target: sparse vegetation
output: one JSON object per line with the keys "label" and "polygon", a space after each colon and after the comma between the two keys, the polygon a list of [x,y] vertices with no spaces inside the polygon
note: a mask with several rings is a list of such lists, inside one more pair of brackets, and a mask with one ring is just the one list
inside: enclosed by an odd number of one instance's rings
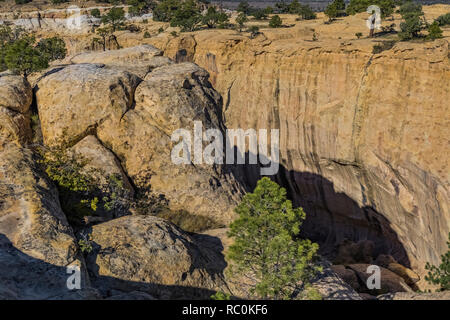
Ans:
{"label": "sparse vegetation", "polygon": [[297,12],[300,18],[304,20],[309,20],[316,19],[317,17],[316,13],[312,10],[310,6],[306,5],[300,5],[300,8],[298,12]]}
{"label": "sparse vegetation", "polygon": [[82,224],[84,217],[93,215],[100,210],[102,213],[109,212],[114,216],[120,216],[120,212],[125,211],[130,205],[130,193],[123,186],[121,178],[114,175],[105,176],[107,183],[101,186],[94,178],[94,172],[84,170],[87,161],[81,157],[75,158],[74,155],[61,148],[55,148],[49,149],[39,148],[38,150],[41,156],[39,162],[43,167],[48,176],[58,187],[59,195],[61,206],[71,224],[76,225]]}
{"label": "sparse vegetation", "polygon": [[345,12],[349,15],[353,15],[357,13],[366,12],[369,6],[374,5],[379,6],[381,13],[381,18],[385,18],[392,15],[394,11],[396,3],[394,0],[350,0]]}
{"label": "sparse vegetation", "polygon": [[249,292],[253,297],[267,299],[291,299],[296,291],[305,292],[311,280],[321,269],[316,264],[318,245],[308,240],[299,239],[300,226],[305,218],[305,212],[300,208],[296,209],[292,208],[292,203],[286,197],[286,190],[266,177],[259,181],[253,193],[246,194],[235,210],[239,216],[230,226],[229,236],[235,241],[228,250],[227,259],[230,263],[228,271],[233,278],[244,277],[249,281]]}
{"label": "sparse vegetation", "polygon": [[277,15],[273,15],[275,16],[272,16],[269,22],[269,27],[274,28],[280,28],[282,26],[282,22],[281,18]]}
{"label": "sparse vegetation", "polygon": [[92,237],[89,233],[88,235],[82,233],[80,236],[81,236],[81,239],[79,239],[78,244],[82,253],[88,253],[92,252],[93,248]]}
{"label": "sparse vegetation", "polygon": [[388,40],[390,41],[383,41],[378,44],[373,46],[373,53],[376,54],[380,53],[384,51],[389,50],[395,45],[397,41],[393,40]]}
{"label": "sparse vegetation", "polygon": [[425,269],[429,271],[427,276],[424,278],[430,283],[439,286],[439,291],[450,290],[450,232],[449,234],[449,241],[447,242],[448,250],[446,253],[441,256],[441,264],[438,266],[434,266],[427,262]]}
{"label": "sparse vegetation", "polygon": [[259,31],[259,27],[257,26],[251,26],[248,30],[249,33],[250,31],[250,38],[254,38],[260,33]]}
{"label": "sparse vegetation", "polygon": [[242,29],[247,21],[248,21],[248,18],[245,13],[241,12],[240,12],[236,18],[236,23],[238,24],[239,32],[242,32]]}
{"label": "sparse vegetation", "polygon": [[399,11],[404,21],[400,23],[400,27],[401,31],[399,35],[400,40],[409,40],[420,37],[420,32],[424,26],[424,22],[422,19],[423,13],[421,5],[413,2],[407,2],[401,6]]}
{"label": "sparse vegetation", "polygon": [[95,8],[90,11],[90,15],[95,18],[99,18],[101,17],[101,13],[99,9],[97,8]]}
{"label": "sparse vegetation", "polygon": [[267,12],[263,9],[256,9],[252,11],[251,14],[254,18],[254,19],[259,20],[265,20],[269,17],[268,16]]}
{"label": "sparse vegetation", "polygon": [[435,21],[440,25],[438,26],[443,26],[450,25],[450,12],[448,13],[447,13],[438,17]]}
{"label": "sparse vegetation", "polygon": [[220,291],[217,292],[213,295],[211,297],[212,300],[231,300],[231,296],[228,294],[224,293]]}
{"label": "sparse vegetation", "polygon": [[63,59],[67,56],[67,51],[65,43],[61,38],[55,37],[51,37],[53,38],[47,38],[40,40],[38,44],[37,45],[37,49],[50,61],[58,60]]}
{"label": "sparse vegetation", "polygon": [[356,32],[358,33],[355,33],[355,36],[359,39],[364,35],[360,32]]}

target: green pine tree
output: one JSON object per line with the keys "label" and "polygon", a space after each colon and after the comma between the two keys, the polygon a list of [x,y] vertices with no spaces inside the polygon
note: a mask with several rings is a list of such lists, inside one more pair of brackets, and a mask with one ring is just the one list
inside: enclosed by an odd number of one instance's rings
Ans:
{"label": "green pine tree", "polygon": [[231,262],[229,272],[232,277],[242,276],[254,283],[249,292],[257,298],[270,299],[291,299],[294,292],[309,291],[310,280],[322,269],[314,263],[317,256],[318,245],[308,240],[299,239],[300,226],[305,218],[305,212],[300,208],[294,209],[291,202],[286,197],[286,190],[265,176],[259,181],[253,193],[246,194],[235,210],[240,217],[231,224],[229,235],[235,241],[230,247],[226,259]]}
{"label": "green pine tree", "polygon": [[441,263],[438,267],[432,265],[428,263],[426,265],[426,269],[429,270],[428,274],[425,278],[428,282],[439,286],[439,290],[442,291],[446,290],[450,290],[450,232],[449,234],[449,240],[447,243],[449,249],[446,253],[441,256]]}
{"label": "green pine tree", "polygon": [[281,18],[277,15],[273,15],[275,16],[272,16],[269,22],[269,27],[274,28],[280,28],[282,26],[282,22]]}
{"label": "green pine tree", "polygon": [[38,48],[34,46],[35,41],[34,37],[26,36],[15,41],[7,46],[4,53],[4,61],[6,68],[16,74],[22,74],[25,78],[30,74],[42,70],[48,67],[49,59],[44,53],[43,55]]}
{"label": "green pine tree", "polygon": [[239,32],[242,32],[242,29],[247,21],[248,21],[248,18],[245,13],[241,12],[240,12],[236,18],[236,23],[238,24],[239,28]]}
{"label": "green pine tree", "polygon": [[442,38],[443,34],[443,32],[441,28],[439,27],[439,23],[436,21],[433,22],[433,23],[428,26],[428,38],[432,40],[440,38]]}

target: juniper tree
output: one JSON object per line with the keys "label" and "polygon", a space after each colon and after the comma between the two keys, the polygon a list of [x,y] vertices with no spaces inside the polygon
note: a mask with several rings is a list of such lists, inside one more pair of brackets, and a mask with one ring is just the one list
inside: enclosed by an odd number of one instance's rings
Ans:
{"label": "juniper tree", "polygon": [[441,263],[438,267],[432,265],[428,263],[426,265],[426,269],[429,270],[428,275],[424,278],[429,282],[433,284],[439,285],[439,290],[442,291],[446,290],[450,290],[450,232],[449,234],[449,240],[447,244],[449,250],[441,256]]}
{"label": "juniper tree", "polygon": [[4,63],[7,69],[16,74],[21,74],[26,78],[29,74],[48,68],[49,58],[44,54],[34,45],[35,42],[35,38],[30,36],[26,36],[17,40],[10,44],[8,44],[4,52]]}
{"label": "juniper tree", "polygon": [[242,32],[242,27],[243,29],[244,25],[248,20],[248,19],[245,13],[241,12],[240,12],[236,18],[236,23],[238,24],[239,28],[239,32]]}
{"label": "juniper tree", "polygon": [[239,216],[230,226],[229,236],[234,239],[234,243],[230,246],[226,259],[230,262],[229,272],[232,277],[241,277],[246,283],[250,283],[250,292],[255,298],[272,299],[287,299],[292,298],[294,292],[302,291],[308,288],[310,281],[320,269],[315,263],[317,256],[318,245],[310,241],[299,238],[300,228],[306,213],[300,208],[294,209],[291,202],[286,197],[286,190],[265,176],[259,181],[253,193],[246,194],[235,210]]}

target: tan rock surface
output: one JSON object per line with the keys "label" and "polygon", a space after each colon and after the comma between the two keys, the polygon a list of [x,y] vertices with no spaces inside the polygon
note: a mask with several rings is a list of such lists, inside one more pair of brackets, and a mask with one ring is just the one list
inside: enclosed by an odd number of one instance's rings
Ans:
{"label": "tan rock surface", "polygon": [[104,147],[96,137],[92,135],[88,135],[70,149],[74,156],[77,157],[84,164],[82,173],[94,176],[98,185],[107,185],[109,176],[115,176],[123,183],[123,187],[127,189],[132,195],[134,192],[133,188],[125,173],[122,169],[119,161],[110,150]]}
{"label": "tan rock surface", "polygon": [[31,133],[29,109],[32,102],[32,90],[28,82],[23,79],[23,77],[11,75],[3,72],[0,76],[0,149],[2,148],[10,142],[15,142],[22,146],[31,138]]}
{"label": "tan rock surface", "polygon": [[178,298],[202,298],[207,299],[217,289],[225,290],[224,284],[221,273],[225,265],[222,257],[218,253],[202,247],[191,236],[167,221],[153,216],[127,216],[94,226],[92,230],[92,239],[94,243],[94,251],[87,256],[88,267],[94,275],[93,281],[103,292],[114,289],[126,292],[138,290],[149,294],[159,299]]}

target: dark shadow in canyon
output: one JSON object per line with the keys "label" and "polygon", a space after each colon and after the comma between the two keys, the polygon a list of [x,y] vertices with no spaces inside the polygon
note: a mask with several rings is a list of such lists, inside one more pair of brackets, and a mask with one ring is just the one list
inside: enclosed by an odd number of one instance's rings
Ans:
{"label": "dark shadow in canyon", "polygon": [[[335,258],[340,244],[346,239],[356,243],[362,240],[371,240],[375,246],[371,256],[376,259],[379,254],[390,254],[401,264],[407,267],[411,267],[407,253],[397,234],[392,228],[390,222],[382,213],[370,206],[359,206],[357,202],[344,193],[336,192],[333,182],[318,174],[289,170],[280,163],[279,171],[275,176],[268,176],[287,190],[287,196],[293,203],[294,207],[302,207],[306,214],[306,219],[303,224],[301,236],[308,238],[320,244],[320,253],[331,261]],[[259,164],[253,165],[233,165],[236,178],[244,185],[247,192],[252,192],[258,180],[262,178]],[[249,152],[245,153],[245,163],[249,163]]]}
{"label": "dark shadow in canyon", "polygon": [[[67,280],[71,275],[65,266],[54,265],[28,255],[15,247],[4,234],[0,234],[0,299],[79,299],[83,299],[82,295],[76,294],[87,288],[86,284],[85,273],[81,272],[82,282],[81,291],[67,289]],[[158,284],[124,280],[108,276],[99,276],[98,270],[89,270],[91,288],[97,289],[101,294],[100,298],[107,299],[113,295],[124,294],[134,291],[138,291],[147,293],[158,299],[208,299],[216,291],[192,286]],[[206,264],[195,267],[204,267],[211,271]],[[218,263],[219,270],[225,265]],[[217,239],[207,239],[217,243]],[[130,263],[139,263],[139,261],[130,261]],[[105,252],[112,248],[104,248]]]}

